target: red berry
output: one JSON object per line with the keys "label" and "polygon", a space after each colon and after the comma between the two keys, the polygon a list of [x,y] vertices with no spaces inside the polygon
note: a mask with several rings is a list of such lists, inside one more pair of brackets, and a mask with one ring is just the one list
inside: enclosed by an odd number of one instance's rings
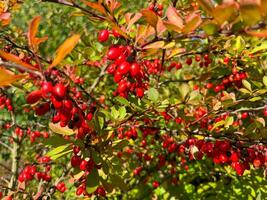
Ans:
{"label": "red berry", "polygon": [[50,82],[45,82],[42,84],[42,88],[41,89],[43,97],[45,98],[49,97],[53,90],[53,84]]}
{"label": "red berry", "polygon": [[121,54],[121,50],[117,47],[111,47],[108,52],[107,54],[107,58],[110,60],[116,60]]}
{"label": "red berry", "polygon": [[121,63],[118,67],[117,71],[123,75],[127,74],[130,70],[130,64],[126,61],[125,61]]}
{"label": "red berry", "polygon": [[28,104],[33,104],[39,101],[42,97],[42,91],[40,90],[35,90],[37,91],[32,91],[32,92],[28,94],[26,100]]}
{"label": "red berry", "polygon": [[102,43],[103,42],[107,41],[109,37],[109,31],[105,29],[106,30],[101,30],[98,35],[98,41]]}
{"label": "red berry", "polygon": [[192,63],[192,58],[187,58],[186,63],[187,65],[191,65]]}
{"label": "red berry", "polygon": [[155,188],[159,187],[160,183],[159,185],[159,182],[155,181],[153,183],[153,187]]}
{"label": "red berry", "polygon": [[35,110],[36,115],[41,116],[47,113],[50,109],[50,103],[46,102],[48,103],[44,103],[38,106]]}
{"label": "red berry", "polygon": [[121,35],[116,29],[112,29],[112,33],[115,38],[117,38],[121,36]]}
{"label": "red berry", "polygon": [[140,74],[140,65],[139,64],[135,62],[136,63],[131,64],[130,71],[131,76],[134,77],[135,77]]}
{"label": "red berry", "polygon": [[71,159],[71,163],[72,167],[78,167],[81,163],[81,158],[78,156],[74,155]]}
{"label": "red berry", "polygon": [[163,10],[163,4],[161,3],[159,3],[157,7],[159,11],[160,9],[160,11]]}
{"label": "red berry", "polygon": [[53,88],[53,94],[56,98],[60,100],[64,98],[66,96],[67,90],[64,84],[60,83],[56,84]]}
{"label": "red berry", "polygon": [[140,98],[142,98],[144,96],[144,92],[143,88],[136,88],[136,96]]}
{"label": "red berry", "polygon": [[80,164],[80,170],[85,171],[86,170],[88,166],[88,162],[86,160],[82,160]]}
{"label": "red berry", "polygon": [[246,119],[247,118],[249,114],[247,112],[243,112],[245,113],[242,113],[241,117],[243,118],[241,119]]}

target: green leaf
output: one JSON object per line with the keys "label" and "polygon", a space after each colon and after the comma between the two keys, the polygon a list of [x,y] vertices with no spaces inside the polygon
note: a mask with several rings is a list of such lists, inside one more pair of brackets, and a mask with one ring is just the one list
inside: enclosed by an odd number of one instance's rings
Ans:
{"label": "green leaf", "polygon": [[115,120],[118,119],[120,114],[118,110],[117,111],[115,107],[112,107],[111,110],[111,115]]}
{"label": "green leaf", "polygon": [[116,149],[121,149],[127,146],[128,146],[129,142],[128,140],[118,140],[114,142],[113,143],[113,148]]}
{"label": "green leaf", "polygon": [[263,78],[263,82],[266,87],[267,85],[267,76],[264,76]]}
{"label": "green leaf", "polygon": [[125,118],[127,114],[126,109],[125,107],[120,107],[119,110],[119,119],[121,119],[121,120]]}
{"label": "green leaf", "polygon": [[159,97],[159,94],[157,90],[154,88],[150,88],[148,91],[148,99],[154,102],[158,102],[157,101]]}
{"label": "green leaf", "polygon": [[118,175],[115,174],[111,174],[113,175],[110,175],[110,180],[113,186],[117,187],[122,190],[125,191],[127,190],[127,186],[126,183],[125,183],[123,178]]}
{"label": "green leaf", "polygon": [[225,121],[225,122],[224,126],[228,128],[228,127],[232,125],[234,121],[234,117],[232,116],[228,116]]}
{"label": "green leaf", "polygon": [[64,144],[66,145],[62,145],[52,150],[46,154],[46,155],[50,157],[60,153],[62,152],[70,146],[70,144]]}
{"label": "green leaf", "polygon": [[262,99],[260,96],[258,96],[256,97],[250,98],[249,101],[253,102],[258,101]]}
{"label": "green leaf", "polygon": [[130,102],[126,99],[122,97],[119,96],[115,98],[118,102],[126,106],[129,106],[130,104]]}
{"label": "green leaf", "polygon": [[235,51],[236,51],[240,52],[245,49],[245,40],[240,36],[239,36],[234,40],[233,49]]}
{"label": "green leaf", "polygon": [[266,50],[267,48],[267,41],[263,41],[260,45],[261,46],[257,46],[253,49],[252,50],[250,53],[255,53],[259,51]]}
{"label": "green leaf", "polygon": [[97,188],[99,184],[100,179],[98,171],[95,167],[89,174],[86,179],[86,191],[90,194],[96,191]]}
{"label": "green leaf", "polygon": [[68,150],[58,154],[56,154],[50,157],[52,160],[55,160],[63,156],[64,155],[69,154],[67,153],[71,153],[74,151],[71,149]]}
{"label": "green leaf", "polygon": [[251,92],[252,92],[251,84],[246,80],[242,80],[243,86]]}
{"label": "green leaf", "polygon": [[63,136],[58,135],[55,135],[51,136],[43,141],[44,146],[45,145],[48,145],[53,147],[57,147],[63,145],[68,144],[72,142],[71,140],[67,140],[62,137]]}

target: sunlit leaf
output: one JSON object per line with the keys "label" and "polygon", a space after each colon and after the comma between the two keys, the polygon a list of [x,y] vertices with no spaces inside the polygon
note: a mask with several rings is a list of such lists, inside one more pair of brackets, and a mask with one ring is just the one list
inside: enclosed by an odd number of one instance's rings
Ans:
{"label": "sunlit leaf", "polygon": [[72,36],[64,41],[64,43],[57,49],[55,58],[54,59],[51,65],[50,64],[50,68],[55,66],[59,64],[72,50],[76,45],[78,42],[80,38],[80,35],[76,34]]}
{"label": "sunlit leaf", "polygon": [[31,22],[29,26],[28,35],[28,39],[29,45],[32,49],[36,51],[38,49],[38,45],[42,42],[46,41],[48,38],[49,37],[37,38],[36,36],[40,22],[41,18],[42,17],[38,16],[34,18]]}
{"label": "sunlit leaf", "polygon": [[102,14],[106,15],[106,11],[104,7],[99,3],[90,2],[85,0],[80,0],[87,5],[89,7],[95,10],[96,10]]}
{"label": "sunlit leaf", "polygon": [[49,123],[49,128],[54,132],[58,134],[60,134],[66,136],[75,134],[75,132],[71,129],[67,127],[61,127],[59,123],[55,124],[53,123]]}
{"label": "sunlit leaf", "polygon": [[158,100],[159,96],[159,92],[154,88],[150,88],[148,91],[147,96],[148,94],[148,99],[149,99],[154,102],[156,102]]}
{"label": "sunlit leaf", "polygon": [[17,81],[23,78],[25,78],[26,75],[21,74],[19,75],[15,75],[5,69],[1,68],[0,69],[0,86],[6,86],[12,84],[12,83]]}
{"label": "sunlit leaf", "polygon": [[163,41],[157,41],[155,42],[145,46],[143,49],[157,49],[162,48],[165,44],[165,42]]}
{"label": "sunlit leaf", "polygon": [[96,188],[97,189],[99,182],[100,179],[98,171],[95,167],[89,174],[86,178],[86,190],[89,194],[95,192]]}
{"label": "sunlit leaf", "polygon": [[212,14],[212,10],[213,6],[211,0],[197,0],[198,3],[207,13]]}
{"label": "sunlit leaf", "polygon": [[257,1],[250,1],[244,0],[240,5],[240,10],[241,16],[246,25],[253,25],[260,21],[261,19],[261,14],[259,5]]}
{"label": "sunlit leaf", "polygon": [[212,14],[216,22],[221,25],[222,24],[226,22],[227,21],[229,21],[234,14],[237,8],[236,8],[235,4],[222,4],[217,6],[212,10]]}
{"label": "sunlit leaf", "polygon": [[1,50],[0,51],[0,57],[2,57],[4,59],[12,62],[22,66],[28,69],[35,70],[37,70],[36,67],[35,67],[30,64],[23,62],[19,57],[14,55],[10,53],[5,52]]}
{"label": "sunlit leaf", "polygon": [[[254,36],[260,38],[267,38],[267,29],[262,29],[264,30],[246,30],[246,33],[249,35]],[[265,41],[264,41],[265,43],[267,42]]]}

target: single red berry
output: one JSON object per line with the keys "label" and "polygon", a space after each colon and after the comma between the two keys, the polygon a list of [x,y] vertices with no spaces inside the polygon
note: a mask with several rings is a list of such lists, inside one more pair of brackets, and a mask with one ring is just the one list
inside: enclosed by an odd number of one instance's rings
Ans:
{"label": "single red berry", "polygon": [[121,63],[118,67],[117,71],[123,75],[127,74],[130,70],[130,64],[126,61],[125,61]]}
{"label": "single red berry", "polygon": [[242,113],[241,117],[243,118],[241,119],[246,119],[249,115],[247,112],[243,112],[245,113]]}
{"label": "single red berry", "polygon": [[80,170],[85,171],[86,170],[88,166],[88,162],[86,160],[82,160],[80,164]]}
{"label": "single red berry", "polygon": [[192,58],[187,58],[186,63],[187,65],[191,65],[192,63]]}
{"label": "single red berry", "polygon": [[44,103],[38,106],[35,110],[36,115],[41,116],[47,113],[50,109],[50,103],[48,102],[46,103]]}
{"label": "single red berry", "polygon": [[135,62],[131,64],[130,71],[131,76],[134,77],[138,76],[140,73],[140,69],[141,71],[140,66],[138,63]]}
{"label": "single red berry", "polygon": [[29,104],[33,104],[39,101],[42,97],[42,91],[40,90],[35,90],[37,91],[33,91],[27,95],[26,102]]}
{"label": "single red berry", "polygon": [[160,184],[158,183],[160,182],[155,181],[154,180],[153,185],[154,188],[158,188]]}
{"label": "single red berry", "polygon": [[53,90],[53,84],[50,82],[43,82],[41,90],[42,92],[42,94],[44,98],[48,98],[51,94]]}
{"label": "single red berry", "polygon": [[101,30],[98,35],[98,41],[102,43],[103,42],[107,41],[109,38],[109,31],[105,29],[106,30]]}
{"label": "single red berry", "polygon": [[117,38],[121,36],[121,35],[116,29],[112,29],[112,33],[115,38]]}
{"label": "single red berry", "polygon": [[136,96],[140,98],[142,98],[144,96],[144,92],[143,88],[136,88]]}
{"label": "single red berry", "polygon": [[56,98],[60,100],[65,98],[67,91],[67,90],[64,84],[60,83],[56,84],[53,88],[53,94]]}
{"label": "single red berry", "polygon": [[71,163],[72,167],[76,167],[80,166],[81,162],[81,158],[78,156],[74,155],[71,159]]}
{"label": "single red berry", "polygon": [[107,54],[107,58],[110,60],[116,60],[121,54],[122,53],[120,48],[116,47],[111,47],[108,52]]}

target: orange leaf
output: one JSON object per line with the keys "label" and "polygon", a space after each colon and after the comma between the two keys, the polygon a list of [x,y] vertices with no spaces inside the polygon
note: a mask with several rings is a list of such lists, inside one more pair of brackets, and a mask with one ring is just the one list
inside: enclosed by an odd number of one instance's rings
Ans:
{"label": "orange leaf", "polygon": [[265,30],[255,31],[246,31],[247,34],[257,37],[262,38],[267,38],[267,29],[263,29]]}
{"label": "orange leaf", "polygon": [[121,6],[121,3],[120,3],[115,0],[106,0],[105,2],[109,10],[113,13],[113,11]]}
{"label": "orange leaf", "polygon": [[140,13],[136,13],[131,19],[132,13],[127,13],[125,16],[127,24],[127,30],[135,23],[141,18],[142,14]]}
{"label": "orange leaf", "polygon": [[27,75],[20,74],[22,75],[14,75],[5,69],[1,68],[0,69],[0,86],[6,86],[11,84],[12,83],[25,77]]}
{"label": "orange leaf", "polygon": [[95,3],[83,0],[82,0],[83,4],[84,2],[85,4],[93,9],[94,9],[103,14],[106,15],[106,11],[104,7],[99,3]]}
{"label": "orange leaf", "polygon": [[29,26],[28,37],[29,46],[33,49],[36,50],[38,49],[38,45],[42,42],[46,41],[48,37],[38,38],[36,38],[36,36],[40,22],[41,18],[41,16],[38,16],[34,18],[31,22]]}
{"label": "orange leaf", "polygon": [[51,65],[49,66],[50,68],[55,66],[59,64],[72,50],[76,45],[78,42],[80,38],[80,35],[78,34],[76,34],[72,36],[64,41],[64,42],[56,51],[56,55]]}
{"label": "orange leaf", "polygon": [[144,49],[157,49],[162,48],[165,44],[165,42],[163,41],[157,41],[155,42],[154,42],[145,46],[145,47],[142,48]]}
{"label": "orange leaf", "polygon": [[158,17],[157,16],[153,11],[147,9],[143,9],[142,11],[141,9],[141,12],[146,21],[152,26],[155,27],[157,26]]}
{"label": "orange leaf", "polygon": [[158,21],[156,29],[157,31],[158,36],[162,35],[166,30],[166,28],[164,24],[162,19],[159,17],[158,16]]}
{"label": "orange leaf", "polygon": [[188,33],[192,32],[193,31],[199,27],[202,22],[202,20],[200,14],[199,14],[195,12],[193,12],[193,13],[188,16],[187,15],[186,21],[185,28],[184,26],[183,32]]}
{"label": "orange leaf", "polygon": [[171,24],[176,26],[181,29],[185,26],[183,24],[183,20],[182,18],[174,7],[170,6],[171,7],[168,7],[166,14],[167,17],[170,23]]}
{"label": "orange leaf", "polygon": [[38,70],[38,69],[31,65],[20,60],[20,58],[12,54],[5,52],[1,50],[0,51],[0,57],[1,57],[6,60],[10,61],[17,64],[29,69],[34,70]]}
{"label": "orange leaf", "polygon": [[0,16],[0,21],[2,26],[5,26],[9,24],[10,23],[11,13],[7,12],[3,13],[1,13]]}

